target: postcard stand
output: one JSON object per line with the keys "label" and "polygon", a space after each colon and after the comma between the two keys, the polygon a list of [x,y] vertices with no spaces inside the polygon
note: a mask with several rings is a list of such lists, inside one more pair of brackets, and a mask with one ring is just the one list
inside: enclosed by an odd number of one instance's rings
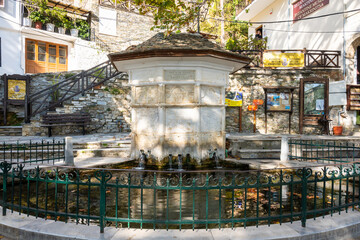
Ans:
{"label": "postcard stand", "polygon": [[293,111],[293,93],[294,89],[297,89],[294,87],[264,87],[265,95],[265,129],[267,134],[267,113],[270,112],[277,112],[288,113],[289,115],[289,134],[291,134],[291,118]]}

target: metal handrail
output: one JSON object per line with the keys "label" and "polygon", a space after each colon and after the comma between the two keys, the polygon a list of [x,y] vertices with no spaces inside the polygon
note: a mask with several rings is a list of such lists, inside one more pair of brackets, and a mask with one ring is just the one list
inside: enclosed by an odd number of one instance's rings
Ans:
{"label": "metal handrail", "polygon": [[119,75],[123,78],[127,77],[126,73],[122,73],[117,71],[113,66],[110,61],[106,61],[92,68],[77,74],[57,83],[52,86],[30,95],[27,95],[25,99],[25,122],[29,123],[31,118],[38,114],[42,114],[50,109],[60,106],[66,101],[71,99],[76,96],[81,94],[85,96],[85,92],[105,82],[106,81]]}

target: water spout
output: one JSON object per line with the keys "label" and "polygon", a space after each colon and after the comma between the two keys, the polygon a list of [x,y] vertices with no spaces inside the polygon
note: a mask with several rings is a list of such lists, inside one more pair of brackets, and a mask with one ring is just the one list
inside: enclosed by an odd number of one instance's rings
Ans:
{"label": "water spout", "polygon": [[183,167],[183,159],[182,154],[178,154],[178,171],[183,171],[184,170]]}
{"label": "water spout", "polygon": [[222,168],[220,165],[219,161],[219,157],[217,153],[217,149],[215,147],[214,151],[213,158],[214,159],[216,164],[216,168],[218,169]]}
{"label": "water spout", "polygon": [[140,150],[139,165],[136,169],[142,170],[145,169],[146,157],[146,153],[145,155],[144,150]]}
{"label": "water spout", "polygon": [[169,154],[169,169],[167,170],[173,170],[172,165],[172,156],[173,158],[172,154]]}

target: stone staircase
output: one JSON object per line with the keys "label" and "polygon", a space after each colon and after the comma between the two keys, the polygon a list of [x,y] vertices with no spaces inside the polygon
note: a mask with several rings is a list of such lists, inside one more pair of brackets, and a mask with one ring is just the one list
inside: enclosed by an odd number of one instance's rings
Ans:
{"label": "stone staircase", "polygon": [[0,136],[22,136],[22,126],[0,126]]}
{"label": "stone staircase", "polygon": [[237,138],[229,138],[228,140],[230,145],[229,149],[233,157],[239,158],[245,160],[252,159],[256,160],[261,159],[274,159],[279,160],[281,151],[281,138],[275,137],[266,137],[261,139],[248,137],[244,138],[239,137]]}
{"label": "stone staircase", "polygon": [[119,140],[103,141],[102,140],[85,143],[73,143],[74,151],[74,157],[81,158],[105,157],[120,158],[126,158],[130,157],[131,139],[127,138]]}

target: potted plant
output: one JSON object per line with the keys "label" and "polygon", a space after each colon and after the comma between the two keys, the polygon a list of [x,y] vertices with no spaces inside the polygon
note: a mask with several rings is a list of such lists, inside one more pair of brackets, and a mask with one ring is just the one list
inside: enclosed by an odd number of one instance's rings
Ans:
{"label": "potted plant", "polygon": [[58,33],[63,34],[65,34],[66,29],[64,28],[64,24],[67,19],[66,18],[66,12],[62,9],[55,7],[54,7],[51,14],[52,16],[52,20],[55,25],[56,28],[57,26]]}
{"label": "potted plant", "polygon": [[63,20],[63,26],[65,29],[66,32],[66,29],[70,29],[69,30],[75,27],[73,27],[73,22],[68,18],[65,16]]}
{"label": "potted plant", "polygon": [[47,31],[54,32],[55,26],[53,22],[54,22],[54,18],[57,16],[54,16],[54,14],[53,9],[46,9],[45,11],[45,15],[46,29]]}
{"label": "potted plant", "polygon": [[90,29],[88,22],[85,20],[77,20],[76,23],[76,27],[78,30],[79,37],[83,39],[88,39],[89,37],[89,27]]}
{"label": "potted plant", "polygon": [[45,15],[42,12],[38,11],[33,11],[29,16],[29,17],[35,25],[35,28],[40,29],[42,29],[42,26],[46,21]]}
{"label": "potted plant", "polygon": [[70,35],[74,37],[78,37],[79,30],[78,30],[76,26],[76,23],[75,20],[72,26],[72,28],[70,28]]}

